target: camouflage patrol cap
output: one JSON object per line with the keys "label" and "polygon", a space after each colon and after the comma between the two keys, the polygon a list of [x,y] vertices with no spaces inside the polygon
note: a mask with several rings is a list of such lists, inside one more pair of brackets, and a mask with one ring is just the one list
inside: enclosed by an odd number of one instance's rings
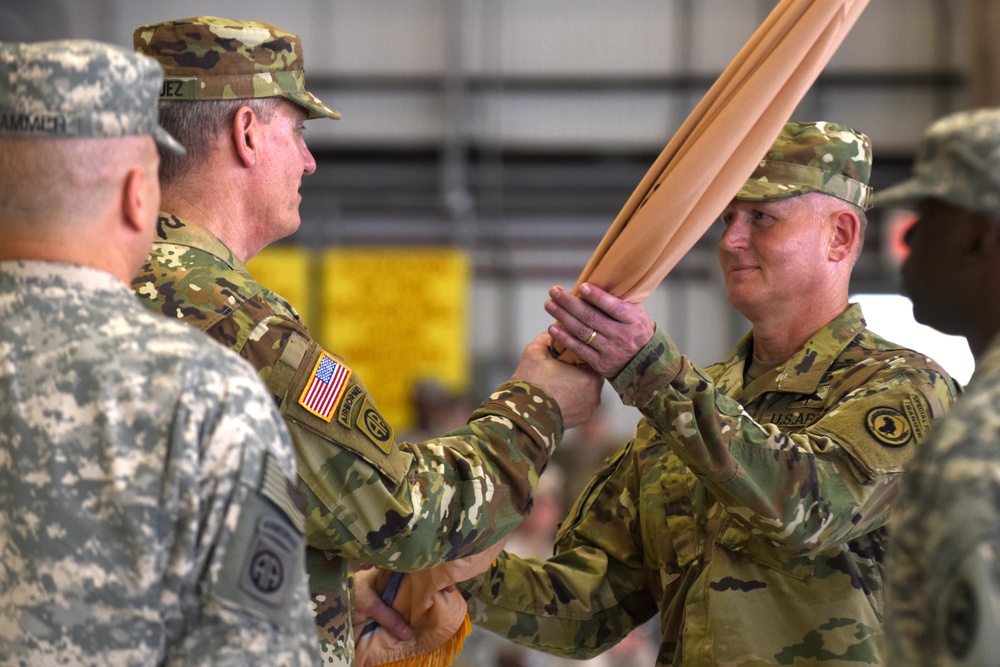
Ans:
{"label": "camouflage patrol cap", "polygon": [[154,60],[117,46],[89,40],[62,40],[30,43],[0,43],[0,135],[42,138],[100,138],[149,135],[162,147],[182,155],[185,149],[158,124],[156,102],[163,75],[162,70]]}
{"label": "camouflage patrol cap", "polygon": [[789,198],[809,192],[819,192],[834,196],[866,209],[871,207],[872,191],[868,185],[872,160],[871,144],[867,136],[842,125],[826,122],[788,122],[774,143],[748,180],[736,195],[735,199],[762,201]]}
{"label": "camouflage patrol cap", "polygon": [[971,211],[997,216],[1000,212],[1000,109],[992,108],[959,112],[937,120],[925,131],[918,149],[912,178],[885,190],[876,197],[875,205],[913,207],[922,199],[934,198]]}
{"label": "camouflage patrol cap", "polygon": [[309,118],[341,118],[340,114],[325,104],[305,89],[304,56],[300,37],[264,22],[231,20],[212,16],[202,16],[140,26],[135,30],[133,40],[135,49],[158,60],[166,72],[160,96],[161,100],[214,100],[283,97],[304,107],[309,113]]}

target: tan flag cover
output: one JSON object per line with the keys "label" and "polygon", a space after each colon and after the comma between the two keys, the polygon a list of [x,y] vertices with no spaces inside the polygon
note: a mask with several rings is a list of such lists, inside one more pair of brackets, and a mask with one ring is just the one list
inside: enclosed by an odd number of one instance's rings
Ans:
{"label": "tan flag cover", "polygon": [[750,175],[866,5],[868,0],[785,0],[776,7],[680,127],[630,197],[584,269],[576,285],[588,280],[620,297],[638,303],[647,297],[714,221]]}
{"label": "tan flag cover", "polygon": [[[642,302],[717,218],[749,176],[855,22],[869,0],[782,0],[709,90],[663,150],[614,221],[576,283],[591,282],[630,302]],[[461,562],[435,567],[433,579],[423,571],[405,576],[401,589],[439,590],[442,568],[457,567],[466,578],[469,570]],[[393,664],[432,665],[415,647],[410,660],[400,660],[400,652],[393,652]],[[465,608],[464,599],[456,591],[442,599]],[[562,360],[576,361],[575,355],[563,351]]]}

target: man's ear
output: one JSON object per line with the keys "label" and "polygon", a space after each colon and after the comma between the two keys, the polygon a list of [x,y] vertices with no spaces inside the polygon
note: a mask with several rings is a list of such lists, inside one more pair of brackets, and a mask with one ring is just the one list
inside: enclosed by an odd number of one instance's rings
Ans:
{"label": "man's ear", "polygon": [[860,241],[861,223],[857,214],[847,209],[842,209],[831,214],[833,231],[830,241],[829,252],[830,261],[840,261],[853,256]]}
{"label": "man's ear", "polygon": [[245,167],[252,167],[256,163],[259,149],[259,132],[260,126],[254,110],[247,106],[242,106],[237,111],[233,119],[231,128],[235,149],[239,159]]}
{"label": "man's ear", "polygon": [[152,217],[155,217],[155,212],[159,205],[158,201],[149,201],[150,192],[159,192],[159,188],[150,188],[147,179],[157,177],[155,173],[149,174],[143,169],[137,167],[129,170],[124,179],[122,190],[122,210],[126,225],[132,231],[139,233],[144,232],[151,216],[149,212],[151,207],[154,212]]}
{"label": "man's ear", "polygon": [[1000,255],[1000,225],[989,217],[981,214],[974,214],[974,224],[970,226],[969,249],[970,254],[979,254],[990,255],[994,257]]}

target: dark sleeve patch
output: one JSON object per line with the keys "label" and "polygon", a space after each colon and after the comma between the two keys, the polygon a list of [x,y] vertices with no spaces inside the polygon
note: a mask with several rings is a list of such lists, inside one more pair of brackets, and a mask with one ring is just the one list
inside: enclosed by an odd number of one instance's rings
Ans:
{"label": "dark sleeve patch", "polygon": [[296,561],[301,560],[302,536],[291,529],[288,523],[273,515],[265,515],[260,517],[255,533],[241,571],[240,588],[253,598],[271,607],[278,608],[285,604],[295,576]]}
{"label": "dark sleeve patch", "polygon": [[258,487],[248,494],[240,506],[238,522],[223,555],[223,562],[214,591],[216,595],[263,615],[283,627],[288,627],[299,615],[290,612],[290,604],[300,604],[292,593],[301,584],[304,573],[304,558],[305,540],[300,527],[304,520],[289,495],[289,482],[272,456],[267,455]]}

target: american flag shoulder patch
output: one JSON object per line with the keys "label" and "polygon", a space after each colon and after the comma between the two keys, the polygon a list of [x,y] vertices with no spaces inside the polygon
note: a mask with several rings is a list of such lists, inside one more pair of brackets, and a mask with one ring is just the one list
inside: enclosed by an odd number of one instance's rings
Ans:
{"label": "american flag shoulder patch", "polygon": [[352,374],[351,369],[344,364],[336,360],[325,351],[321,351],[313,370],[299,398],[298,403],[309,412],[326,421],[330,422],[336,408],[348,385],[348,381]]}

